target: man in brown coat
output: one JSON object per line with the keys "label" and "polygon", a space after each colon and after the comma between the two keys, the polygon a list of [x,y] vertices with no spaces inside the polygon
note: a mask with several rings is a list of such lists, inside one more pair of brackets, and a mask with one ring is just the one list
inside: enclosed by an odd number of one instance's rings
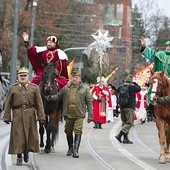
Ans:
{"label": "man in brown coat", "polygon": [[28,82],[28,69],[24,68],[21,68],[18,72],[18,82],[12,85],[11,86],[8,92],[5,104],[4,114],[3,121],[8,124],[11,123],[11,129],[10,138],[9,149],[8,153],[11,154],[17,154],[17,165],[20,166],[22,165],[22,154],[24,154],[24,161],[28,163],[28,153],[31,152],[39,152],[39,140],[37,128],[37,120],[38,120],[42,123],[43,123],[45,119],[45,115],[42,101],[39,89],[37,85]]}

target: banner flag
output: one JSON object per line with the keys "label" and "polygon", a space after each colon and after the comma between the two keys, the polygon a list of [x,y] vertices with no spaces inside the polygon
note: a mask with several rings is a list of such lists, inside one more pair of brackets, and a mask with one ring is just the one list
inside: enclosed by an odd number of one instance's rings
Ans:
{"label": "banner flag", "polygon": [[117,71],[118,67],[117,65],[110,74],[105,78],[106,82],[110,79],[109,78],[113,76],[113,74]]}
{"label": "banner flag", "polygon": [[71,74],[74,66],[75,57],[69,64],[67,67],[68,75],[69,78]]}
{"label": "banner flag", "polygon": [[145,67],[133,75],[133,81],[140,85],[141,86],[148,82],[149,81],[150,73],[150,69],[152,69],[154,64],[155,63],[151,63]]}

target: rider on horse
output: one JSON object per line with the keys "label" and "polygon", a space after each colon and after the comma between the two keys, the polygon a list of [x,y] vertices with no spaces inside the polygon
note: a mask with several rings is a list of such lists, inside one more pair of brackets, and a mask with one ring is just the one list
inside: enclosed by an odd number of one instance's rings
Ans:
{"label": "rider on horse", "polygon": [[[158,71],[162,71],[166,70],[167,76],[170,77],[170,41],[167,41],[165,44],[166,47],[164,51],[158,51],[158,52],[152,49],[146,45],[146,39],[142,36],[140,39],[141,43],[141,47],[142,46],[140,51],[143,56],[154,63],[153,71],[155,72]],[[148,88],[147,99],[147,116],[149,119],[147,120],[152,120],[151,112],[152,114],[153,112],[153,106],[150,102],[150,87]]]}
{"label": "rider on horse", "polygon": [[66,60],[68,59],[66,54],[60,49],[59,48],[58,43],[58,39],[54,36],[49,36],[47,39],[47,45],[42,47],[38,47],[30,44],[29,41],[29,37],[27,33],[25,31],[22,35],[24,40],[25,46],[27,49],[28,58],[35,72],[35,76],[32,78],[31,82],[37,84],[39,84],[42,78],[43,68],[44,70],[44,65],[49,62],[57,63],[56,66],[56,74],[57,72],[56,80],[59,90],[66,85],[68,80],[67,65]]}

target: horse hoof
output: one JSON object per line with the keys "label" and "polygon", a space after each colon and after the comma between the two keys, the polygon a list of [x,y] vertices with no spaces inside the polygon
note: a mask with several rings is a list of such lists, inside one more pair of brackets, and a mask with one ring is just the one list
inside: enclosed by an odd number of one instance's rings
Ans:
{"label": "horse hoof", "polygon": [[47,153],[47,154],[51,152],[51,149],[45,149],[45,153]]}
{"label": "horse hoof", "polygon": [[40,145],[41,148],[44,148],[44,144],[42,142]]}
{"label": "horse hoof", "polygon": [[159,164],[165,164],[166,163],[166,159],[164,158],[159,158]]}
{"label": "horse hoof", "polygon": [[170,157],[167,157],[166,160],[167,163],[170,163]]}

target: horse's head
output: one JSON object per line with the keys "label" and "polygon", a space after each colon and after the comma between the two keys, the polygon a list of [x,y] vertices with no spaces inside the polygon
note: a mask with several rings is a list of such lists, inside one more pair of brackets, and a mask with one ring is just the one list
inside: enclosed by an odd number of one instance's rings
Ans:
{"label": "horse's head", "polygon": [[152,101],[155,96],[156,95],[160,97],[169,95],[170,93],[170,85],[169,80],[165,73],[165,71],[161,71],[163,72],[152,72],[151,75],[150,79],[151,91],[151,99]]}
{"label": "horse's head", "polygon": [[43,88],[46,92],[49,91],[53,90],[54,84],[55,86],[55,81],[56,73],[55,64],[51,62],[50,62],[46,64],[43,71],[42,80],[42,84]]}

